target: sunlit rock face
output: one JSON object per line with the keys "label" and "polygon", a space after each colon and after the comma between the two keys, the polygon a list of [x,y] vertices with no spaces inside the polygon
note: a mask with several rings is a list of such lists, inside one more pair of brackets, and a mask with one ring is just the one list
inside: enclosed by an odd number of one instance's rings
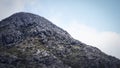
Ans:
{"label": "sunlit rock face", "polygon": [[116,58],[105,54],[95,47],[90,46],[83,43],[79,41],[74,39],[64,30],[51,23],[51,22],[46,19],[42,17],[31,13],[21,12],[20,13],[16,13],[9,17],[5,19],[0,22],[0,68],[120,68],[120,60]]}

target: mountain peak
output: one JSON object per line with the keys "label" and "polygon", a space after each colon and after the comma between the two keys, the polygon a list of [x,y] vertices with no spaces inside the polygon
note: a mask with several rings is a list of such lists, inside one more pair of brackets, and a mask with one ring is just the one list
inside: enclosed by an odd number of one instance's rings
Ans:
{"label": "mountain peak", "polygon": [[23,12],[18,12],[20,13],[16,13],[5,19],[1,21],[0,22],[0,68],[120,68],[120,60],[114,57],[108,55],[104,53],[100,50],[98,48],[87,45],[73,38],[64,30],[55,25],[46,19],[42,17],[35,14]]}
{"label": "mountain peak", "polygon": [[33,16],[41,17],[37,15],[32,13],[24,12],[19,12],[17,13],[16,13],[10,16],[11,18],[11,16],[15,17],[19,16],[20,17],[25,17],[23,16],[28,17],[35,17]]}
{"label": "mountain peak", "polygon": [[[7,18],[2,21],[7,23],[4,24],[19,24],[17,25],[23,24],[23,26],[26,22],[26,24],[33,23],[33,22],[37,17],[38,19],[38,20],[42,18],[44,18],[37,15],[31,13],[23,12],[19,12],[17,13],[16,13]],[[8,21],[10,22],[5,22]],[[1,25],[2,25],[2,24],[1,23]]]}
{"label": "mountain peak", "polygon": [[[30,13],[22,12],[18,12],[20,13],[16,13],[7,18],[0,22],[0,27],[1,31],[0,36],[1,39],[0,40],[1,42],[0,43],[4,45],[7,44],[12,44],[8,42],[10,42],[14,43],[19,41],[16,40],[20,40],[29,36],[34,36],[38,34],[43,32],[44,33],[51,35],[49,36],[57,35],[61,35],[58,37],[63,37],[67,39],[67,38],[69,39],[71,37],[67,32],[53,24],[51,22],[44,18],[40,16]],[[13,37],[11,40],[11,36]],[[4,37],[6,38],[1,38]],[[15,40],[17,41],[12,41]],[[20,38],[17,38],[18,37]]]}

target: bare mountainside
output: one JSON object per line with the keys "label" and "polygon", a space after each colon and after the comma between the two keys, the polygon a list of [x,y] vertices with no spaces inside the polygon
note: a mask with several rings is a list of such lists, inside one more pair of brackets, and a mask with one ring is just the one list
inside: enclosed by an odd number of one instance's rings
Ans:
{"label": "bare mountainside", "polygon": [[20,13],[16,13],[9,17],[1,21],[0,22],[0,68],[120,68],[120,60],[114,57],[108,55],[100,51],[98,48],[87,45],[71,37],[69,33],[53,24],[49,21],[46,19],[42,17],[31,13],[21,12]]}

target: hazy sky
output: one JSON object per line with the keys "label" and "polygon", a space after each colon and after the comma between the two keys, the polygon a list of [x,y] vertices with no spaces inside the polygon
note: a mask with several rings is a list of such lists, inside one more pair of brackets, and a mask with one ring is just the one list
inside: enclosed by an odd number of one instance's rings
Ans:
{"label": "hazy sky", "polygon": [[9,16],[16,12],[20,12],[22,11],[34,13],[44,17],[51,21],[55,24],[66,30],[75,38],[87,44],[97,47],[107,54],[115,56],[119,58],[120,58],[120,20],[120,0],[0,0],[0,20]]}

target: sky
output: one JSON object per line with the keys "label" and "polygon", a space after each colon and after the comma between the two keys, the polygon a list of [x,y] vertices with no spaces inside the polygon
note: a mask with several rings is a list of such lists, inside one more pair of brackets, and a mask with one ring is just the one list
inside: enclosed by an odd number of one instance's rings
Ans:
{"label": "sky", "polygon": [[32,13],[37,14],[48,19],[49,20],[53,23],[62,28],[70,33],[72,37],[81,41],[84,43],[97,47],[102,51],[109,55],[115,56],[116,57],[120,59],[120,21],[120,0],[0,0],[0,20],[4,19],[4,18],[8,17],[14,13],[19,12],[28,12]]}

